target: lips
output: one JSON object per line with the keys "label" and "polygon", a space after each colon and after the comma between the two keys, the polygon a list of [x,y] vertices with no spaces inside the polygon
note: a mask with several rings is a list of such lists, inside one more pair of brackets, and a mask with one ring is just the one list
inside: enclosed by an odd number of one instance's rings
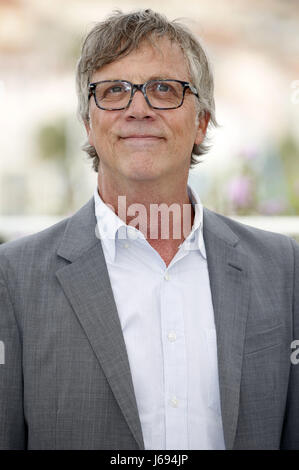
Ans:
{"label": "lips", "polygon": [[162,142],[163,142],[163,138],[155,135],[143,134],[132,134],[132,135],[124,137],[123,136],[120,140],[123,144],[129,148],[141,149],[150,148],[154,147]]}
{"label": "lips", "polygon": [[126,140],[129,139],[161,139],[162,137],[156,135],[140,134],[132,134],[132,135],[121,137],[121,138]]}

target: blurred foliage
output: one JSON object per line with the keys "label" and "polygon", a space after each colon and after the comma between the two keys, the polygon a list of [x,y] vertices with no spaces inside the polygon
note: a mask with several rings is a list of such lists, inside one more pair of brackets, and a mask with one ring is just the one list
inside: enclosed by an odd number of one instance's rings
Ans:
{"label": "blurred foliage", "polygon": [[227,215],[231,214],[240,215],[299,215],[299,166],[298,162],[299,148],[296,139],[291,135],[286,135],[277,144],[270,139],[262,149],[243,149],[232,159],[232,163],[227,167],[225,173],[215,175],[209,186],[209,192],[203,195],[203,199],[218,211]]}
{"label": "blurred foliage", "polygon": [[37,141],[39,148],[40,156],[45,159],[52,159],[54,158],[62,161],[66,159],[67,142],[66,131],[66,121],[63,117],[56,121],[57,122],[42,125],[38,131],[37,136]]}
{"label": "blurred foliage", "polygon": [[231,174],[226,186],[226,191],[227,201],[230,212],[240,215],[254,214],[257,210],[258,202],[258,196],[257,192],[258,184],[258,175],[244,154],[239,156],[240,168]]}
{"label": "blurred foliage", "polygon": [[64,183],[64,199],[63,197],[57,212],[59,214],[64,214],[73,209],[74,195],[74,191],[71,174],[71,162],[69,156],[68,148],[70,144],[71,137],[68,133],[68,127],[67,116],[61,116],[53,122],[48,122],[41,124],[37,131],[37,135],[38,155],[41,160],[52,160],[55,164],[57,170],[63,179]]}
{"label": "blurred foliage", "polygon": [[292,135],[286,135],[280,143],[280,153],[285,175],[287,180],[287,192],[289,203],[293,213],[299,215],[299,149],[298,145],[296,141]]}

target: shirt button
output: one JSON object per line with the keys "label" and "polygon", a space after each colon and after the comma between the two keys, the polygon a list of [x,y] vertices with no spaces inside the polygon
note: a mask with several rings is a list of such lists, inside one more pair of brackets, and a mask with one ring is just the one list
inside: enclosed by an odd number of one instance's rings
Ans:
{"label": "shirt button", "polygon": [[133,239],[133,240],[137,239],[138,233],[133,227],[129,226],[128,225],[127,231],[128,237],[129,239]]}
{"label": "shirt button", "polygon": [[167,271],[164,276],[164,279],[168,281],[169,279],[170,281],[170,276]]}
{"label": "shirt button", "polygon": [[172,397],[170,401],[170,405],[175,408],[178,407],[178,401],[176,397]]}
{"label": "shirt button", "polygon": [[174,332],[169,332],[167,336],[169,341],[172,342],[174,342],[176,339],[176,333]]}

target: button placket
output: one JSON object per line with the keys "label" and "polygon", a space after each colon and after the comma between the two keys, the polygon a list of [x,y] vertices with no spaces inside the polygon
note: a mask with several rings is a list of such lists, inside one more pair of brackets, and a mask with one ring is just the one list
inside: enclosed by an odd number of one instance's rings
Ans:
{"label": "button placket", "polygon": [[[183,436],[187,436],[187,372],[186,349],[184,334],[184,319],[183,300],[174,273],[165,272],[163,278],[161,289],[161,318],[162,340],[164,369],[165,399],[165,408],[166,442],[167,448],[187,448],[188,442],[171,430],[181,428]],[[167,280],[171,282],[164,282]]]}

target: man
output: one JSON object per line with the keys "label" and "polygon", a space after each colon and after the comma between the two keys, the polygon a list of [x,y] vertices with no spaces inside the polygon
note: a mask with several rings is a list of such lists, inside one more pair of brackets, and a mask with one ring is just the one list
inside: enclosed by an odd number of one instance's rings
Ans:
{"label": "man", "polygon": [[298,365],[290,359],[292,341],[299,337],[299,248],[294,239],[248,227],[203,208],[196,192],[186,185],[189,168],[206,149],[204,142],[209,122],[216,125],[213,96],[213,80],[205,54],[197,40],[183,27],[150,10],[126,14],[116,13],[94,27],[85,40],[77,71],[79,110],[87,131],[88,143],[85,147],[98,174],[98,184],[93,198],[73,216],[37,234],[3,245],[0,250],[0,338],[5,347],[5,364],[0,365],[0,448],[8,449],[299,449]]}

